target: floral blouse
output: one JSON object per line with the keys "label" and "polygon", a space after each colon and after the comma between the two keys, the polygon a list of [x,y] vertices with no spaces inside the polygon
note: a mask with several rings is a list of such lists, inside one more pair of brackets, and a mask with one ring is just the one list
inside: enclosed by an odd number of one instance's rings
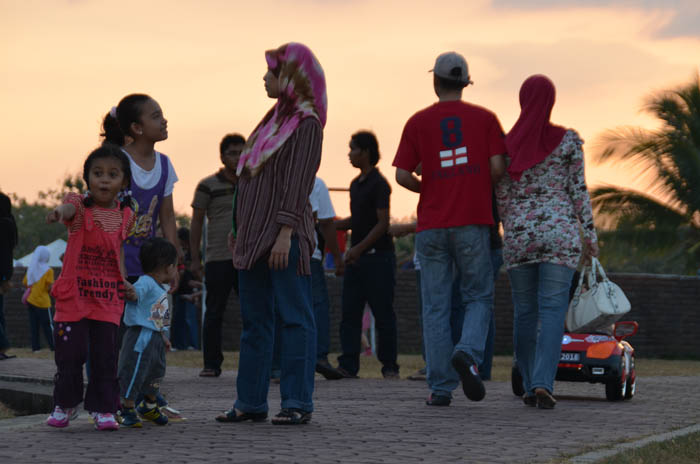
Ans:
{"label": "floral blouse", "polygon": [[582,251],[581,226],[583,230],[583,240],[588,244],[597,242],[589,194],[585,182],[582,140],[574,130],[568,130],[557,148],[542,162],[523,172],[519,181],[514,181],[506,174],[496,187],[498,208],[504,228],[504,261],[509,269],[523,264],[544,262],[577,268]]}

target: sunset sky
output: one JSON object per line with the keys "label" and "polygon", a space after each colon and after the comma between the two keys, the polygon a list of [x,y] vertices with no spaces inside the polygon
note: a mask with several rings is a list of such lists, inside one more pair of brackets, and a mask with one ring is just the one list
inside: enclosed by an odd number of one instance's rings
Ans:
{"label": "sunset sky", "polygon": [[[264,51],[290,41],[304,42],[313,50],[326,72],[329,106],[320,175],[331,187],[347,187],[357,172],[347,162],[349,135],[362,128],[376,132],[382,155],[379,167],[393,186],[391,214],[398,219],[413,214],[418,196],[396,185],[391,164],[405,121],[416,111],[436,101],[429,70],[438,54],[452,49],[466,56],[475,85],[466,89],[464,99],[493,109],[507,132],[519,116],[518,87],[531,74],[544,73],[554,81],[558,93],[552,121],[577,129],[586,141],[588,186],[604,183],[644,187],[629,168],[592,165],[597,140],[605,130],[625,125],[655,126],[653,120],[639,112],[648,94],[677,86],[695,77],[700,63],[700,3],[696,0],[588,1],[507,0],[437,1],[303,0],[286,1],[162,0],[138,1],[43,0],[0,0],[0,109],[0,190],[33,200],[38,191],[57,186],[62,177],[79,171],[88,152],[98,144],[102,116],[127,93],[146,92],[159,101],[169,122],[169,139],[155,146],[171,158],[180,179],[173,192],[176,211],[187,214],[197,181],[218,169],[218,144],[224,133],[239,132],[247,136],[273,102],[265,96],[262,77],[266,69]],[[338,214],[349,214],[349,198],[345,192],[332,195]]]}

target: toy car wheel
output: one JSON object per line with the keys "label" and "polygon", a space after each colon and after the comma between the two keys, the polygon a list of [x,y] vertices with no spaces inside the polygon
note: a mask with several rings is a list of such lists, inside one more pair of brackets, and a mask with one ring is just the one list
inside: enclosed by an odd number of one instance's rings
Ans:
{"label": "toy car wheel", "polygon": [[515,396],[522,397],[525,392],[523,385],[523,380],[518,368],[514,365],[512,368],[511,377],[512,391]]}
{"label": "toy car wheel", "polygon": [[625,400],[629,400],[632,399],[635,393],[636,387],[636,377],[633,381],[631,376],[627,380],[626,385],[626,389],[624,397]]}
{"label": "toy car wheel", "polygon": [[627,380],[616,379],[612,381],[605,384],[606,392],[606,397],[608,401],[619,401],[626,397],[627,389]]}
{"label": "toy car wheel", "polygon": [[634,356],[632,356],[630,361],[631,367],[629,372],[628,372],[626,389],[624,397],[625,400],[629,400],[632,399],[636,391],[636,371],[634,367]]}

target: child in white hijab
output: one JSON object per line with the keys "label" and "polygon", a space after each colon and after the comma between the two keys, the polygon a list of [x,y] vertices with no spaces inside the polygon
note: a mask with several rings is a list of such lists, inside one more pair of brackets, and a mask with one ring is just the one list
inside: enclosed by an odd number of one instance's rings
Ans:
{"label": "child in white hijab", "polygon": [[44,246],[38,246],[33,253],[31,259],[27,272],[23,280],[23,284],[31,289],[26,299],[26,303],[28,310],[30,326],[32,347],[32,351],[39,351],[41,347],[40,345],[39,328],[43,330],[49,346],[52,352],[54,348],[53,333],[50,314],[51,300],[49,293],[50,289],[54,281],[54,276],[53,269],[49,266],[50,256],[50,250]]}

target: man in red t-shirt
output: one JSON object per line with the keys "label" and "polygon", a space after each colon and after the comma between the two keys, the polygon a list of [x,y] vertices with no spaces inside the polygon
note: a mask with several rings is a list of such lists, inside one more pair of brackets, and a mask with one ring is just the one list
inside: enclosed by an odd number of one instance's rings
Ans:
{"label": "man in red t-shirt", "polygon": [[[452,393],[461,378],[465,395],[476,402],[484,398],[485,391],[476,367],[482,360],[493,298],[493,278],[490,259],[489,226],[494,224],[492,213],[492,182],[497,181],[505,171],[504,155],[506,150],[503,131],[497,117],[487,109],[462,101],[463,88],[472,84],[465,59],[454,51],[438,55],[434,68],[434,89],[439,101],[413,115],[406,123],[394,162],[397,182],[404,187],[420,194],[417,215],[416,253],[421,266],[421,286],[427,378],[431,391],[427,405],[444,406],[450,405]],[[455,347],[452,342],[450,329],[451,289],[455,270],[459,271],[461,304],[465,312],[461,338]],[[421,179],[412,174],[419,165],[422,171]]]}

